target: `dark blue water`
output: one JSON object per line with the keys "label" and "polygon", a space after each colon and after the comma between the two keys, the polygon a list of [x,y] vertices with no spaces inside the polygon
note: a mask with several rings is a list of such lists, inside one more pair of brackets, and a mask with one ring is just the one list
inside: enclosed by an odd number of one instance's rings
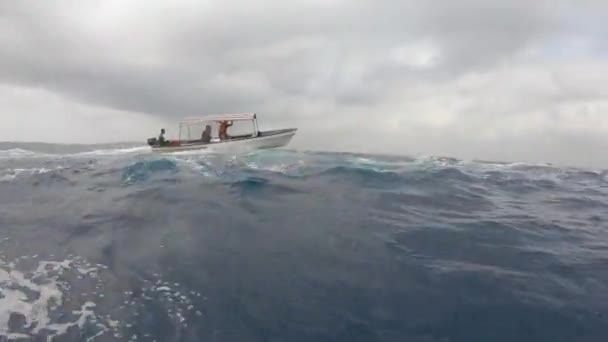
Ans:
{"label": "dark blue water", "polygon": [[0,337],[26,341],[55,337],[54,341],[346,341],[470,342],[475,341],[608,341],[608,171],[569,169],[554,166],[461,161],[447,158],[415,158],[274,150],[239,156],[187,155],[162,156],[149,153],[145,148],[6,144],[0,145]]}

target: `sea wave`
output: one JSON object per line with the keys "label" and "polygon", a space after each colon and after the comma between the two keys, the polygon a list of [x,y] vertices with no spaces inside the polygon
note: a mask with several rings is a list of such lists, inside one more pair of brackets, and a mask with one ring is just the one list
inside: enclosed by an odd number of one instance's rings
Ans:
{"label": "sea wave", "polygon": [[608,269],[608,232],[605,219],[608,206],[608,172],[546,165],[459,160],[454,158],[381,156],[348,153],[272,150],[239,155],[198,154],[158,155],[138,146],[72,148],[17,146],[4,146],[0,167],[0,338],[83,340],[121,340],[194,341],[204,340],[377,341],[395,340],[426,341],[516,340],[535,341],[603,341],[608,334]]}

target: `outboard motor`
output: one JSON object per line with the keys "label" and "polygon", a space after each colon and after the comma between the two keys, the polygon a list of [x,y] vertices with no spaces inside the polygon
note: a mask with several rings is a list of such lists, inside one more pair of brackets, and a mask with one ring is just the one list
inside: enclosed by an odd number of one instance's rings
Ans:
{"label": "outboard motor", "polygon": [[151,138],[149,138],[148,137],[147,142],[149,146],[153,146],[157,145],[157,138],[155,137]]}

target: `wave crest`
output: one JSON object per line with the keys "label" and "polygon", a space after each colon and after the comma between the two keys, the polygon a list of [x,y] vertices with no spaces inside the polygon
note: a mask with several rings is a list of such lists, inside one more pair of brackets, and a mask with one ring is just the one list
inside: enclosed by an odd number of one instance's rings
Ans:
{"label": "wave crest", "polygon": [[125,168],[122,178],[124,184],[132,184],[147,180],[153,175],[167,172],[174,173],[178,171],[177,164],[173,160],[165,159],[160,159],[156,160],[141,161]]}

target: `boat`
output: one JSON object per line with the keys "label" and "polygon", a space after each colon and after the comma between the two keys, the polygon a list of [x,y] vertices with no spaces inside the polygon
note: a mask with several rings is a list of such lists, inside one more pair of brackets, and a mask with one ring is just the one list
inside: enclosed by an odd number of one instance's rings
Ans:
{"label": "boat", "polygon": [[[201,150],[214,152],[227,153],[236,153],[249,152],[257,150],[283,147],[288,144],[296,133],[297,128],[291,128],[263,131],[258,129],[257,113],[242,113],[238,114],[218,114],[201,117],[184,118],[179,123],[179,135],[177,139],[170,139],[161,144],[156,137],[147,139],[147,143],[154,152],[175,152]],[[229,135],[223,139],[218,136],[212,137],[206,140],[202,137],[206,126],[217,127],[223,122],[228,122],[231,126],[234,122],[251,123],[251,133],[235,135]]]}

